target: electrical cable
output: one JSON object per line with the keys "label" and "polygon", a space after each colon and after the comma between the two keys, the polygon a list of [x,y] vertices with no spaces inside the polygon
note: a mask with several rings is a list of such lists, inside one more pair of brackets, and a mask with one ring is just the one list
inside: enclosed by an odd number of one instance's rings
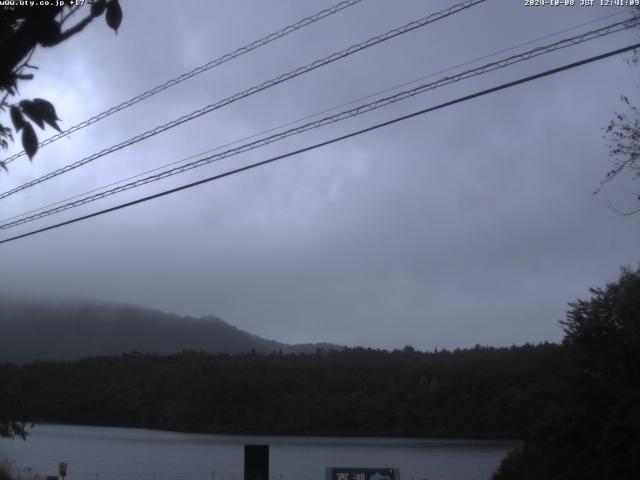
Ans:
{"label": "electrical cable", "polygon": [[101,157],[124,148],[223,107],[229,104],[304,74],[365,49],[427,25],[460,12],[488,0],[466,0],[466,1],[384,33],[303,66],[258,85],[183,116],[110,147],[14,188],[0,194],[0,199],[4,198],[87,164]]}
{"label": "electrical cable", "polygon": [[[59,139],[97,122],[119,111],[127,108],[199,74],[211,69],[283,37],[300,29],[356,4],[364,0],[344,0],[333,6],[308,17],[304,18],[293,24],[283,28],[251,43],[237,49],[179,76],[169,80],[102,112],[40,142],[37,147],[41,148]],[[26,152],[22,151],[4,159],[5,165],[23,156]]]}
{"label": "electrical cable", "polygon": [[415,83],[477,62],[504,53],[571,31],[626,13],[624,10],[614,13],[549,34],[488,54],[406,82],[389,87],[341,104],[267,129],[206,150],[159,166],[87,191],[47,204],[37,208],[22,212],[13,216],[0,219],[0,224],[79,198],[154,172],[198,157],[260,136],[301,122],[374,97]]}
{"label": "electrical cable", "polygon": [[640,42],[632,45],[611,51],[579,61],[512,81],[431,107],[399,117],[319,143],[258,162],[197,181],[138,199],[52,225],[1,240],[0,244],[3,244],[75,223],[168,195],[229,176],[325,146],[397,123],[405,120],[489,94],[561,72],[633,50],[640,47]]}
{"label": "electrical cable", "polygon": [[554,51],[608,35],[635,26],[624,20],[602,28],[587,32],[496,61],[476,68],[464,71],[456,75],[442,78],[434,82],[418,86],[413,89],[401,92],[395,95],[377,100],[288,130],[283,131],[231,149],[135,181],[43,211],[0,224],[0,229],[8,229],[77,207],[134,188],[203,166],[283,139],[298,134],[333,123],[357,116],[382,107],[446,85],[477,76],[549,53]]}

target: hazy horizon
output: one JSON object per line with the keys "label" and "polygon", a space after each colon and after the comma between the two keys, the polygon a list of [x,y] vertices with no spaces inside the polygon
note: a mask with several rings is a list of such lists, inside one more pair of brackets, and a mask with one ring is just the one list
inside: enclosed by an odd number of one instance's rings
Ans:
{"label": "hazy horizon", "polygon": [[[561,339],[557,341],[551,341],[547,340],[500,345],[482,344],[478,342],[465,345],[455,345],[448,347],[436,346],[432,348],[424,348],[419,345],[409,343],[390,347],[377,347],[373,345],[361,344],[340,344],[319,338],[303,342],[289,343],[277,337],[266,337],[249,330],[241,328],[214,313],[193,316],[133,303],[107,301],[88,297],[83,298],[77,297],[48,297],[44,295],[35,297],[29,296],[16,296],[8,297],[0,293],[0,305],[4,302],[21,302],[45,307],[51,305],[58,307],[63,307],[73,308],[89,306],[96,307],[112,307],[126,309],[132,309],[158,313],[183,320],[208,321],[220,321],[243,332],[255,335],[262,339],[294,346],[306,344],[331,344],[337,347],[358,348],[369,348],[389,351],[402,349],[408,346],[420,352],[429,352],[441,350],[471,349],[477,346],[498,348],[505,347],[542,344],[547,343],[560,343]],[[0,314],[0,323],[4,317]]]}

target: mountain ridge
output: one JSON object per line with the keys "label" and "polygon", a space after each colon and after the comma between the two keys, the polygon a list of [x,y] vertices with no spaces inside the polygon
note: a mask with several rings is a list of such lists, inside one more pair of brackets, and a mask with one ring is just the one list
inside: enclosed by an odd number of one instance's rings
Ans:
{"label": "mountain ridge", "polygon": [[83,300],[75,301],[30,300],[0,297],[0,361],[28,362],[35,360],[74,360],[86,357],[116,355],[133,351],[144,353],[171,354],[186,350],[201,351],[212,353],[242,353],[254,351],[261,353],[280,351],[287,353],[313,352],[319,349],[340,349],[344,347],[325,343],[290,344],[263,338],[240,329],[213,315],[200,317],[182,316],[136,305]]}

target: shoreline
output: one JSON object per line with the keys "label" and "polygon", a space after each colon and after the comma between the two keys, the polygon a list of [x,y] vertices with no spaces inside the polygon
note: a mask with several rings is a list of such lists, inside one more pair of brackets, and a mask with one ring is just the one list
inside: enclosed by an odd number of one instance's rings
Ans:
{"label": "shoreline", "polygon": [[[368,435],[359,434],[355,435],[341,434],[294,434],[244,433],[226,433],[199,431],[166,430],[135,426],[84,424],[42,422],[32,424],[30,423],[26,430],[28,434],[33,430],[39,427],[115,430],[126,430],[141,433],[175,435],[189,435],[225,439],[272,439],[276,443],[287,443],[281,440],[299,440],[294,443],[316,443],[320,444],[335,443],[356,444],[362,443],[367,444],[396,444],[400,446],[407,443],[414,444],[427,444],[461,445],[467,444],[474,445],[482,444],[487,445],[520,445],[524,438],[500,436],[444,436],[432,435],[428,436],[378,435],[374,434]],[[28,435],[26,441],[30,440]]]}

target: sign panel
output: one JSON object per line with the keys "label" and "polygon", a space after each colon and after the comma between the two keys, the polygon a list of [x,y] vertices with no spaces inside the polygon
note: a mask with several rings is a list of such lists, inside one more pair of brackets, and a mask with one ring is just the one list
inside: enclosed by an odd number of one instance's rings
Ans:
{"label": "sign panel", "polygon": [[400,480],[399,469],[391,468],[374,468],[336,467],[328,467],[326,470],[326,480]]}
{"label": "sign panel", "polygon": [[269,480],[269,445],[245,445],[244,450],[244,480]]}

